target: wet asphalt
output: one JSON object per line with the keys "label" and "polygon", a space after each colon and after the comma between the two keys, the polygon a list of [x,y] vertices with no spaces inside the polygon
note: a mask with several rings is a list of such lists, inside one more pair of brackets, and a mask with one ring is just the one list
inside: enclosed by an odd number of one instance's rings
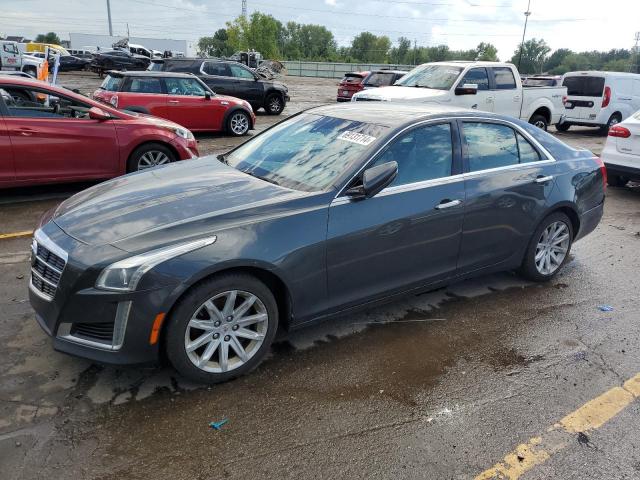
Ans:
{"label": "wet asphalt", "polygon": [[[608,190],[604,216],[596,231],[574,245],[569,262],[560,276],[545,285],[527,283],[511,272],[483,277],[279,336],[267,360],[250,375],[216,387],[201,387],[183,380],[170,367],[152,366],[114,367],[97,365],[52,351],[51,342],[37,325],[27,299],[29,238],[0,241],[0,479],[137,479],[158,477],[178,479],[260,478],[396,478],[471,479],[500,460],[515,447],[546,432],[550,426],[585,403],[640,372],[638,314],[640,227],[640,185]],[[635,401],[598,429],[573,435],[567,447],[520,476],[527,479],[640,479],[640,402]],[[80,187],[62,186],[0,193],[0,234],[32,228],[40,214]],[[295,98],[310,90],[317,104],[332,99],[335,81],[288,79],[293,98],[291,111],[306,105]],[[604,139],[593,132],[567,132],[562,138],[598,151]],[[236,141],[220,136],[200,137],[202,151],[215,154]],[[69,75],[67,81],[85,85],[91,79]],[[220,430],[211,429],[208,423],[229,420]],[[601,312],[598,305],[612,305],[612,312]]]}

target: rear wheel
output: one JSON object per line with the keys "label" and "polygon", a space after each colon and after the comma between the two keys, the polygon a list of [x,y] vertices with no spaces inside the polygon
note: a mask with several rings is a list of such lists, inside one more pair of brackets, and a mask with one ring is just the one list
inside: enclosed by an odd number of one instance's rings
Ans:
{"label": "rear wheel", "polygon": [[607,123],[605,126],[601,127],[601,132],[605,134],[608,133],[609,129],[622,121],[621,115],[617,113],[613,113],[615,114],[612,114]]}
{"label": "rear wheel", "polygon": [[628,183],[628,179],[624,177],[617,175],[607,175],[607,184],[612,187],[623,187]]}
{"label": "rear wheel", "polygon": [[547,120],[544,116],[539,114],[535,114],[529,119],[529,123],[545,131],[547,130],[548,124]]}
{"label": "rear wheel", "polygon": [[571,126],[570,124],[565,122],[566,123],[560,123],[555,125],[556,129],[561,132],[565,132],[568,131]]}
{"label": "rear wheel", "polygon": [[227,121],[227,130],[231,135],[236,136],[241,136],[246,135],[250,128],[250,119],[249,115],[245,112],[240,110],[232,113],[229,117]]}
{"label": "rear wheel", "polygon": [[252,276],[243,274],[224,274],[201,283],[188,292],[175,308],[166,332],[166,354],[172,365],[185,377],[200,383],[215,384],[246,374],[257,366],[265,356],[276,333],[278,324],[278,312],[275,298],[267,286]]}
{"label": "rear wheel", "polygon": [[533,234],[523,260],[520,272],[525,278],[538,282],[550,280],[559,272],[569,256],[574,234],[571,221],[564,213],[555,212],[544,219]]}
{"label": "rear wheel", "polygon": [[149,143],[139,147],[133,152],[128,161],[127,170],[129,172],[139,171],[158,166],[167,164],[176,161],[177,159],[173,151],[169,148],[159,143]]}

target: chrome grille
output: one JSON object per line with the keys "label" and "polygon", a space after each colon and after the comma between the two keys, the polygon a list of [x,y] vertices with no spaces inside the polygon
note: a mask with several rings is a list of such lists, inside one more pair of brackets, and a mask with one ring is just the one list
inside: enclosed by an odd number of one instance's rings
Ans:
{"label": "chrome grille", "polygon": [[34,290],[46,299],[52,299],[57,289],[62,273],[66,264],[66,254],[63,252],[45,236],[37,232],[32,245],[32,252],[31,285]]}

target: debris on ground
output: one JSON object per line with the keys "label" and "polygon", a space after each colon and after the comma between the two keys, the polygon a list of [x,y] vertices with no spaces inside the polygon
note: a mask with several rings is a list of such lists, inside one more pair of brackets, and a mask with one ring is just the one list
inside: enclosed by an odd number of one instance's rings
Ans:
{"label": "debris on ground", "polygon": [[609,305],[606,305],[602,304],[604,305],[599,305],[598,308],[600,311],[607,312],[613,311],[614,309],[613,307]]}
{"label": "debris on ground", "polygon": [[22,274],[18,274],[20,275],[16,275],[16,279],[19,279],[20,280],[24,278],[24,275]]}
{"label": "debris on ground", "polygon": [[209,427],[216,430],[221,430],[224,425],[229,421],[228,419],[224,419],[218,422],[211,422],[209,423]]}

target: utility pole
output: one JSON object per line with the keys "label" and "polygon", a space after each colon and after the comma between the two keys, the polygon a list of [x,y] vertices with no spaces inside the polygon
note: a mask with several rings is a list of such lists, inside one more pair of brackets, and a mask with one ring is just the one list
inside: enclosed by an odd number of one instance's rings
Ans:
{"label": "utility pole", "polygon": [[414,39],[414,53],[413,64],[415,67],[416,63],[417,47],[417,41],[418,40]]}
{"label": "utility pole", "polygon": [[522,39],[520,47],[520,52],[518,62],[518,71],[520,71],[521,61],[523,52],[524,42],[526,31],[528,19],[531,13],[530,10],[530,6],[531,0],[528,0],[528,5],[527,10],[528,11],[524,12],[525,17],[525,21],[524,26]]}
{"label": "utility pole", "polygon": [[242,15],[246,20],[247,16],[247,0],[242,0]]}
{"label": "utility pole", "polygon": [[130,36],[129,25],[127,21],[126,27],[127,25],[127,37],[129,40]]}
{"label": "utility pole", "polygon": [[636,32],[635,36],[634,57],[633,55],[634,60],[633,65],[632,65],[630,70],[634,73],[638,73],[640,72],[639,63],[639,52],[640,32]]}
{"label": "utility pole", "polygon": [[107,9],[108,17],[109,35],[112,36],[113,36],[112,22],[111,15],[110,0],[107,0]]}

